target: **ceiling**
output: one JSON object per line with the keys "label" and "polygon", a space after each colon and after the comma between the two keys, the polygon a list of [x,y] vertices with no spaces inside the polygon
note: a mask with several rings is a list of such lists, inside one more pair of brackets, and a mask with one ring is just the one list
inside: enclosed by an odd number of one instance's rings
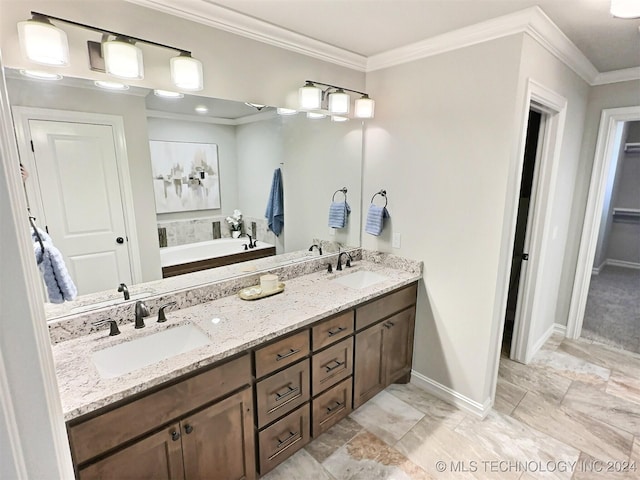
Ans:
{"label": "ceiling", "polygon": [[204,0],[208,4],[217,5],[339,48],[368,57],[480,22],[538,5],[546,14],[582,52],[601,73],[640,66],[640,19],[614,19],[609,12],[610,0],[214,0]]}

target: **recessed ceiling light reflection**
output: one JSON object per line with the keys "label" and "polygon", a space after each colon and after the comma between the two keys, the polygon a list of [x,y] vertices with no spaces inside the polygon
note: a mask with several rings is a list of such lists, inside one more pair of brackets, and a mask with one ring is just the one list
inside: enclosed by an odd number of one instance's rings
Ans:
{"label": "recessed ceiling light reflection", "polygon": [[41,71],[20,69],[20,74],[29,78],[41,80],[53,80],[53,81],[62,79],[63,77],[61,74],[45,72]]}
{"label": "recessed ceiling light reflection", "polygon": [[165,90],[155,89],[154,91],[154,95],[159,97],[166,98],[183,98],[184,94],[183,93]]}
{"label": "recessed ceiling light reflection", "polygon": [[195,111],[200,114],[204,114],[208,113],[209,109],[205,106],[203,105],[199,105],[195,107]]}
{"label": "recessed ceiling light reflection", "polygon": [[99,87],[104,89],[111,90],[119,91],[128,90],[129,86],[125,84],[119,82],[103,81],[95,81],[94,84]]}

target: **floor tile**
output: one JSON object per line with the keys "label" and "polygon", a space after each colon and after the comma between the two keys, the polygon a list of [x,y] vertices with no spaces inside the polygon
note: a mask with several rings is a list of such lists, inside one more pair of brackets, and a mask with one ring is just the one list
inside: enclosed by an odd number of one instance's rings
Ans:
{"label": "floor tile", "polygon": [[302,449],[261,478],[261,480],[289,480],[294,479],[317,480],[333,480],[334,478],[329,472],[308,453]]}
{"label": "floor tile", "polygon": [[[470,442],[476,442],[488,451],[492,452],[503,461],[512,463],[523,462],[542,465],[541,470],[547,465],[566,464],[577,461],[580,454],[579,450],[559,441],[552,437],[528,426],[513,418],[492,410],[484,420],[467,417],[454,431],[463,436]],[[533,468],[532,478],[557,479],[571,479],[571,471],[548,468],[543,471],[539,471]]]}
{"label": "floor tile", "polygon": [[629,466],[626,461],[616,462],[607,462],[595,459],[589,455],[582,453],[578,462],[576,465],[573,480],[602,480],[606,479],[617,480],[637,480],[640,476],[640,466],[634,472],[633,467],[629,470]]}
{"label": "floor tile", "polygon": [[586,453],[602,460],[608,460],[619,461],[629,456],[633,439],[631,434],[604,423],[580,412],[574,411],[558,406],[547,401],[542,397],[532,392],[528,392],[513,413],[513,417],[534,428]]}
{"label": "floor tile", "polygon": [[497,379],[496,394],[493,409],[506,415],[510,415],[527,392],[527,390],[521,387],[514,385],[500,377]]}
{"label": "floor tile", "polygon": [[550,369],[533,365],[526,365],[507,359],[502,359],[499,368],[499,376],[510,383],[530,391],[534,391],[545,398],[548,402],[559,404],[571,383],[571,379],[561,375]]}
{"label": "floor tile", "polygon": [[610,369],[595,364],[561,351],[540,350],[536,354],[531,362],[530,366],[535,366],[548,368],[557,373],[573,380],[592,383],[601,383],[606,382],[609,378],[611,373]]}
{"label": "floor tile", "polygon": [[583,359],[595,364],[608,368],[613,371],[618,371],[633,378],[640,378],[640,355],[611,347],[594,343],[590,344],[580,341],[565,340],[560,346],[559,350]]}
{"label": "floor tile", "polygon": [[562,333],[553,333],[549,339],[545,343],[541,348],[543,350],[555,351],[563,341],[566,336]]}
{"label": "floor tile", "polygon": [[346,417],[323,434],[310,442],[305,448],[310,455],[315,458],[318,462],[322,462],[359,433],[363,430],[363,427],[355,421],[348,417]]}
{"label": "floor tile", "polygon": [[640,403],[640,378],[637,377],[633,378],[614,370],[606,386],[606,393],[617,396],[624,399],[638,403]]}
{"label": "floor tile", "polygon": [[371,432],[392,446],[409,431],[425,414],[391,394],[384,391],[374,397],[355,411],[351,413],[350,417]]}
{"label": "floor tile", "polygon": [[582,413],[637,436],[640,436],[640,404],[601,391],[581,382],[574,382],[563,399],[562,404],[563,408],[574,410]]}
{"label": "floor tile", "polygon": [[433,420],[451,429],[455,428],[462,420],[465,416],[464,412],[453,406],[437,398],[415,385],[410,384],[392,384],[385,390],[413,407],[428,416]]}

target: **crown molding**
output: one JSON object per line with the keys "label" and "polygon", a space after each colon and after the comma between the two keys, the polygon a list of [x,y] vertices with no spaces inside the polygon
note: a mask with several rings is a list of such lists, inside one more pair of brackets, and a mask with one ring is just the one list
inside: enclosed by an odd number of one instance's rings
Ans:
{"label": "crown molding", "polygon": [[128,2],[209,26],[247,38],[358,71],[367,73],[421,59],[516,34],[526,33],[571,69],[586,82],[592,86],[640,79],[640,67],[600,73],[588,59],[543,11],[540,7],[536,6],[472,25],[411,44],[368,57],[342,49],[203,0],[126,0]]}
{"label": "crown molding", "polygon": [[640,80],[640,67],[634,67],[630,68],[600,73],[599,73],[592,84],[593,86],[629,81]]}
{"label": "crown molding", "polygon": [[366,68],[367,57],[328,44],[274,25],[221,6],[212,4],[204,0],[126,0],[126,1],[155,10],[202,24],[247,38],[358,71],[364,72]]}

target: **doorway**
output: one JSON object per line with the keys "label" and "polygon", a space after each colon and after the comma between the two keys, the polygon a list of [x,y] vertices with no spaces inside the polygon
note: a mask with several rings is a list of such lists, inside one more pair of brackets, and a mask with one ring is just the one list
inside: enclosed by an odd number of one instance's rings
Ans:
{"label": "doorway", "polygon": [[542,113],[530,108],[528,119],[524,154],[517,213],[517,217],[508,292],[503,334],[502,353],[510,357],[515,323],[518,316],[518,300],[521,296],[520,291],[521,281],[526,273],[526,267],[528,259],[528,247],[530,240],[528,233],[529,217],[534,207],[533,198],[535,175],[537,171],[536,165],[539,153],[541,125],[543,120]]}
{"label": "doorway", "polygon": [[39,227],[47,231],[62,254],[71,276],[81,295],[112,289],[121,283],[134,283],[138,277],[134,267],[137,251],[131,215],[124,199],[123,171],[126,167],[123,161],[123,151],[119,151],[118,124],[94,118],[92,114],[16,108],[16,120],[21,158],[30,175],[25,184],[29,205]]}

